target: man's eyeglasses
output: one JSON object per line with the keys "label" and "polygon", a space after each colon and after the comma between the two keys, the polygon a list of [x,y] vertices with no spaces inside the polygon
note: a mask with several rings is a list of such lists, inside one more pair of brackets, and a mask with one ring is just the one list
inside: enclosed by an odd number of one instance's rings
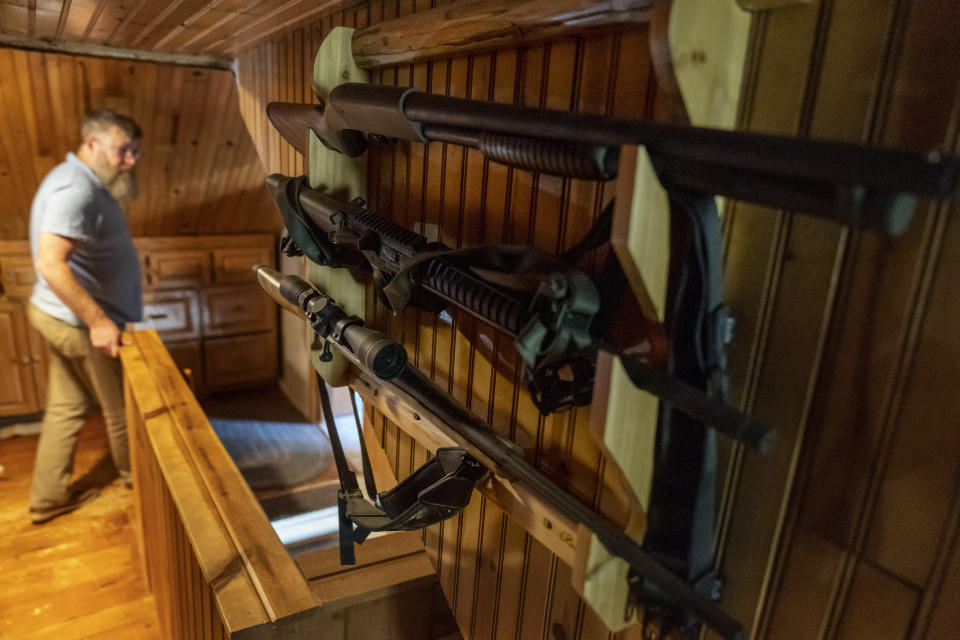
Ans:
{"label": "man's eyeglasses", "polygon": [[139,143],[130,143],[123,145],[115,145],[109,144],[98,137],[97,141],[103,146],[112,150],[117,153],[122,157],[130,156],[135,160],[139,159],[142,153]]}

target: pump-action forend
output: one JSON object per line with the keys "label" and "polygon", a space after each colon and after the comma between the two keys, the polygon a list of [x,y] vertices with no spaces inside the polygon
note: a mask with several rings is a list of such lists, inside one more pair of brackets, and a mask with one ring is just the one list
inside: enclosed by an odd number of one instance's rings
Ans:
{"label": "pump-action forend", "polygon": [[923,155],[835,142],[802,140],[772,135],[684,126],[589,114],[581,114],[434,95],[411,88],[350,83],[336,86],[321,105],[272,102],[267,107],[268,116],[283,137],[305,155],[311,130],[326,147],[353,157],[366,152],[368,134],[420,142],[441,141],[477,148],[489,159],[516,167],[569,177],[606,180],[615,176],[620,145],[644,145],[662,182],[699,193],[716,194],[787,210],[822,216],[847,224],[898,234],[909,224],[917,197],[948,197],[956,191],[960,177],[960,160],[933,152]]}
{"label": "pump-action forend", "polygon": [[408,362],[403,346],[383,334],[366,328],[360,319],[345,312],[329,297],[301,278],[283,274],[262,264],[253,268],[258,283],[271,298],[288,310],[306,318],[316,332],[363,372],[374,376],[401,396],[410,399],[449,428],[449,436],[497,475],[522,484],[573,522],[587,527],[611,553],[623,559],[645,579],[650,581],[670,606],[691,612],[726,639],[743,638],[743,627],[718,605],[661,564],[638,544],[596,511],[584,504],[526,461],[517,445],[496,432]]}

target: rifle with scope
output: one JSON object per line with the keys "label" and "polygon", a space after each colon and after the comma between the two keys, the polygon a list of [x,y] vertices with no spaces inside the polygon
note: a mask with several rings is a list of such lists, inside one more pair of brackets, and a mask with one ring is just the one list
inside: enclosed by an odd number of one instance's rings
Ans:
{"label": "rifle with scope", "polygon": [[[481,460],[500,477],[523,484],[573,522],[587,527],[612,554],[622,558],[646,580],[653,584],[669,604],[696,615],[726,639],[743,638],[743,627],[714,602],[665,567],[639,545],[601,515],[570,494],[528,462],[516,444],[500,435],[408,362],[405,348],[385,335],[367,328],[359,318],[348,314],[315,286],[296,276],[283,274],[264,265],[255,265],[254,274],[262,289],[283,308],[305,318],[324,340],[362,371],[372,375],[399,394],[412,399],[448,427],[451,436],[475,459]],[[361,526],[370,524],[371,519],[386,520],[410,509],[422,513],[438,505],[421,491],[416,501],[412,497],[396,508],[398,513],[390,513],[362,500],[356,486],[341,487],[343,506],[350,521]],[[465,493],[459,492],[463,507],[469,498],[472,481]],[[453,515],[457,509],[449,509],[428,524]],[[470,480],[475,481],[479,476],[473,473]],[[423,517],[418,520],[423,527]]]}

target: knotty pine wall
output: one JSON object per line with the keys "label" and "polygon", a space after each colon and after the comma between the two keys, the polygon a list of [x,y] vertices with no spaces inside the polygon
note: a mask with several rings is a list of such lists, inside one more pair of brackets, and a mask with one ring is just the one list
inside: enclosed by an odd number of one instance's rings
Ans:
{"label": "knotty pine wall", "polygon": [[264,171],[240,115],[235,78],[227,71],[7,49],[0,49],[0,200],[0,239],[24,239],[28,237],[30,205],[37,187],[47,172],[79,147],[82,116],[89,109],[104,106],[132,115],[144,128],[143,155],[137,167],[141,195],[128,209],[128,224],[134,236],[256,232],[276,231],[278,227],[263,182]]}
{"label": "knotty pine wall", "polygon": [[[959,300],[952,286],[960,277],[960,221],[954,207],[925,202],[904,238],[890,239],[846,229],[830,222],[734,203],[726,218],[728,298],[739,323],[731,351],[734,401],[782,429],[780,447],[765,459],[729,446],[722,452],[725,487],[717,549],[727,584],[723,603],[760,638],[946,638],[960,634],[960,554],[958,550],[960,442]],[[881,144],[919,150],[956,151],[960,10],[951,3],[826,1],[756,14],[741,119],[746,129]],[[451,246],[502,241],[529,243],[554,252],[568,246],[587,228],[609,188],[504,169],[454,146],[402,144],[372,148],[368,172],[369,201],[401,223],[432,230]],[[605,638],[609,635],[569,587],[569,569],[478,494],[460,517],[426,532],[425,539],[461,628],[468,638]],[[647,32],[643,28],[611,36],[564,40],[541,46],[376,70],[370,81],[412,85],[434,92],[511,102],[649,117],[662,114],[649,61]],[[413,310],[393,319],[371,299],[375,323],[404,341],[418,366],[531,452],[535,463],[587,500],[596,502],[596,479],[604,465],[584,434],[589,409],[540,421],[510,369],[518,364],[508,340],[452,311],[454,326]],[[336,24],[361,27],[430,7],[430,2],[371,1],[343,10],[239,55],[241,109],[269,172],[303,173],[302,158],[271,130],[263,109],[270,100],[312,101],[309,82],[315,53],[324,35]],[[423,460],[425,452],[394,426],[367,411],[400,477]],[[484,332],[503,365],[492,368],[478,350]],[[614,637],[640,638],[636,627]]]}

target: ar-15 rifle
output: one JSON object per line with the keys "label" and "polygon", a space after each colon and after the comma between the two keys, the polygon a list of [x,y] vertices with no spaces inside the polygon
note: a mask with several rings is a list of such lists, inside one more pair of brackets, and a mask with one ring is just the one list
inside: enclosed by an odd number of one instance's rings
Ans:
{"label": "ar-15 rifle", "polygon": [[[524,361],[524,377],[535,403],[544,413],[590,403],[596,354],[605,345],[590,329],[600,305],[596,286],[586,274],[549,255],[527,247],[482,247],[457,252],[396,224],[367,208],[361,198],[346,204],[306,185],[305,179],[273,174],[267,178],[268,189],[281,210],[288,230],[298,246],[313,262],[330,267],[366,266],[372,269],[377,286],[385,291],[393,309],[399,311],[411,299],[428,308],[440,309],[450,303],[512,336]],[[774,444],[775,431],[629,355],[619,354],[632,381],[683,413],[764,453]],[[540,283],[534,291],[495,285],[476,273],[482,265],[509,273],[511,259],[534,266]],[[560,378],[567,366],[573,380]]]}
{"label": "ar-15 rifle", "polygon": [[[307,319],[317,333],[362,371],[377,378],[394,392],[413,401],[448,427],[450,436],[497,475],[522,484],[573,522],[587,527],[611,553],[624,559],[672,605],[701,619],[725,638],[736,639],[743,637],[743,627],[714,602],[663,566],[639,545],[593,509],[585,505],[527,462],[516,445],[498,434],[415,368],[408,364],[404,348],[387,336],[364,327],[362,320],[343,311],[333,300],[299,277],[280,273],[268,267],[256,265],[254,271],[257,281],[267,294],[285,309]],[[362,526],[373,519],[386,520],[391,515],[361,499],[354,479],[353,486],[342,487],[341,503],[351,521]],[[406,503],[394,507],[400,511],[412,507],[420,513],[435,505],[411,491]]]}
{"label": "ar-15 rifle", "polygon": [[824,216],[841,222],[897,234],[904,230],[911,217],[916,196],[946,197],[955,191],[960,170],[958,159],[933,152],[921,155],[833,142],[799,140],[787,137],[657,123],[588,114],[577,114],[427,94],[412,88],[347,83],[336,86],[321,105],[270,103],[267,108],[268,115],[280,134],[305,155],[311,130],[326,147],[353,157],[366,152],[367,134],[420,142],[443,141],[478,148],[487,158],[513,166],[564,176],[606,180],[616,175],[617,152],[620,145],[641,145],[645,147],[662,182],[696,193],[717,194],[794,211]]}

